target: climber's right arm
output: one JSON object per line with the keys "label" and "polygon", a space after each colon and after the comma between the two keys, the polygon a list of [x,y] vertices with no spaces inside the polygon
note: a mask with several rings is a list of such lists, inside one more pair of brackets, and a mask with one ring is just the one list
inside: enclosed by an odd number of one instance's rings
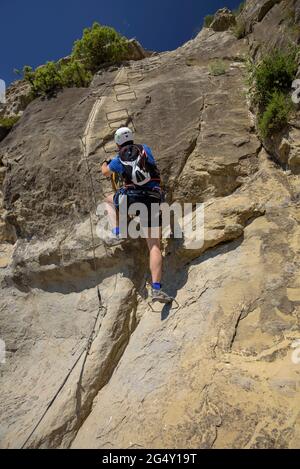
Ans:
{"label": "climber's right arm", "polygon": [[101,168],[102,172],[102,174],[106,177],[108,177],[112,175],[112,173],[117,173],[122,174],[124,171],[123,167],[118,157],[118,156],[112,159],[113,160],[104,161]]}
{"label": "climber's right arm", "polygon": [[108,177],[110,177],[112,173],[112,172],[109,167],[110,161],[104,161],[102,164],[101,169],[103,176]]}

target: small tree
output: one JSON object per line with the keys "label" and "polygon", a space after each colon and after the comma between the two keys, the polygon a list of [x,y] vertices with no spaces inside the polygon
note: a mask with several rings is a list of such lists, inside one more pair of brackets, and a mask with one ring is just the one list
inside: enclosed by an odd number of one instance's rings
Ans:
{"label": "small tree", "polygon": [[123,59],[127,50],[127,40],[112,28],[107,26],[102,26],[98,23],[94,23],[92,27],[84,29],[82,38],[76,41],[75,41],[72,53],[72,58],[79,60],[89,71],[96,72],[103,63],[110,62],[116,62]]}
{"label": "small tree", "polygon": [[[36,69],[33,73],[34,74],[32,77],[32,72],[29,71],[29,77],[28,81],[32,81],[32,87],[34,94],[44,96],[53,94],[62,87],[62,81],[57,64],[54,62],[47,62],[46,64]],[[26,80],[26,73],[24,73],[24,77]]]}
{"label": "small tree", "polygon": [[102,63],[118,62],[124,58],[128,49],[128,44],[127,39],[118,34],[113,28],[94,23],[92,27],[84,29],[82,38],[78,40],[74,43],[73,50],[70,58],[66,60],[61,60],[57,62],[48,62],[44,65],[34,70],[29,66],[23,67],[23,78],[31,85],[32,97],[41,96],[50,96],[56,93],[60,89],[64,87],[87,87],[90,83],[94,72],[97,71]]}
{"label": "small tree", "polygon": [[31,67],[27,65],[23,67],[23,78],[33,86],[34,82],[35,73]]}
{"label": "small tree", "polygon": [[62,85],[65,87],[87,87],[92,79],[92,74],[86,70],[84,66],[79,62],[75,60],[72,60],[68,63],[62,64],[59,72],[61,77]]}
{"label": "small tree", "polygon": [[24,67],[23,71],[24,79],[30,83],[33,96],[50,96],[56,93],[60,89],[64,87],[87,87],[92,79],[92,75],[91,72],[87,71],[81,63],[75,60],[72,60],[66,63],[59,63],[49,62],[45,65],[38,68],[34,71],[28,66]]}

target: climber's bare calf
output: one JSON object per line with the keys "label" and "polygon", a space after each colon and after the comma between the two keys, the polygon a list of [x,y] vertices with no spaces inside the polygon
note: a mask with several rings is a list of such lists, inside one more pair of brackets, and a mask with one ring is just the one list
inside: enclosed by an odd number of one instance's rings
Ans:
{"label": "climber's bare calf", "polygon": [[161,242],[159,238],[148,238],[146,239],[150,255],[150,270],[152,278],[152,283],[161,283],[162,275],[162,265],[163,261],[162,256],[160,244]]}
{"label": "climber's bare calf", "polygon": [[119,225],[119,219],[118,212],[115,207],[113,200],[114,194],[111,194],[107,196],[104,201],[106,210],[107,210],[108,217],[111,228],[114,229],[118,227]]}

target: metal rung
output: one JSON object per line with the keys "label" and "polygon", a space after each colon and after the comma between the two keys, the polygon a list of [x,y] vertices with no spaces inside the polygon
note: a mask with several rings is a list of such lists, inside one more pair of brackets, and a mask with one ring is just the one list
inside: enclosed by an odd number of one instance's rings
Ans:
{"label": "metal rung", "polygon": [[120,93],[116,95],[117,101],[123,101],[132,100],[136,100],[137,98],[135,91],[130,91],[128,92]]}
{"label": "metal rung", "polygon": [[126,121],[115,121],[113,122],[109,122],[109,127],[113,130],[115,130],[121,127],[125,127],[124,126],[131,128],[131,130],[135,131],[136,129],[133,122],[131,122],[128,124],[127,125]]}
{"label": "metal rung", "polygon": [[107,113],[106,112],[106,117],[108,121],[109,122],[113,122],[125,119],[126,120],[129,116],[128,111],[126,108],[122,108],[124,109],[121,109]]}
{"label": "metal rung", "polygon": [[137,79],[143,78],[143,76],[142,72],[136,72],[132,71],[134,72],[128,72],[128,78],[132,80]]}
{"label": "metal rung", "polygon": [[114,90],[116,94],[123,93],[121,92],[126,92],[130,91],[130,84],[128,83],[119,83],[114,85]]}
{"label": "metal rung", "polygon": [[113,130],[117,129],[121,127],[125,126],[125,124],[124,120],[120,121],[117,121],[109,122],[109,127]]}

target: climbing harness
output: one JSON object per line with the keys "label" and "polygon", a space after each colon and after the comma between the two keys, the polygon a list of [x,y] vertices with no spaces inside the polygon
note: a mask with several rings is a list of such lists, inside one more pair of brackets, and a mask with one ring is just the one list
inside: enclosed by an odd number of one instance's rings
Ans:
{"label": "climbing harness", "polygon": [[123,185],[123,180],[121,176],[117,173],[112,173],[111,178],[111,182],[112,188],[115,194]]}

